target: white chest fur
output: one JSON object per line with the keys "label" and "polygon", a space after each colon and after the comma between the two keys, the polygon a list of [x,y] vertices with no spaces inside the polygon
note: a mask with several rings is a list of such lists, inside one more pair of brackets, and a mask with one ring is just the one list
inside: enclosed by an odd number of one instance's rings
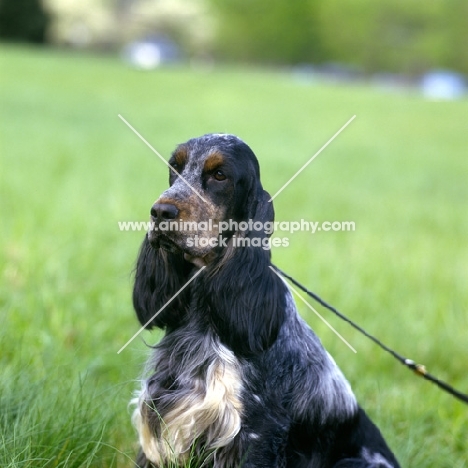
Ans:
{"label": "white chest fur", "polygon": [[[231,442],[240,430],[242,406],[241,399],[241,378],[239,364],[233,353],[217,341],[212,341],[210,348],[210,353],[212,357],[202,378],[191,377],[189,391],[184,391],[175,401],[173,406],[159,420],[160,424],[157,437],[154,428],[148,426],[146,415],[149,411],[158,414],[158,408],[149,406],[150,397],[145,384],[136,400],[137,404],[132,420],[139,434],[140,445],[148,460],[156,464],[167,462],[184,462],[190,455],[190,449],[198,439],[202,439],[207,451],[211,451],[225,446]],[[190,369],[186,369],[184,379],[186,383]]]}

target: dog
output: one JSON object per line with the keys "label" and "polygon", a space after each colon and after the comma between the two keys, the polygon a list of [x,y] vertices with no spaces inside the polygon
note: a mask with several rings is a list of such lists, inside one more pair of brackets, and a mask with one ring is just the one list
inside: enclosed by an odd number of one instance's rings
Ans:
{"label": "dog", "polygon": [[165,335],[153,349],[132,418],[139,435],[140,452],[135,463],[140,467],[201,466],[220,468],[398,468],[399,464],[377,428],[358,404],[349,384],[316,335],[300,317],[286,283],[271,268],[270,231],[264,227],[274,220],[273,205],[267,192],[262,188],[258,161],[250,147],[236,136],[225,134],[207,134],[178,145],[169,161],[170,186],[151,207],[151,226],[142,244],[136,266],[133,301],[138,319],[148,329],[157,327],[165,330]]}

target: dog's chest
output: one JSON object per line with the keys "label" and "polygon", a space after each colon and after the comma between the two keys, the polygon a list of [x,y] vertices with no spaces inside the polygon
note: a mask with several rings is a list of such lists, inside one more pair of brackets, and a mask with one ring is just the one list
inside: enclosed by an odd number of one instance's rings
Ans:
{"label": "dog's chest", "polygon": [[202,341],[181,344],[187,346],[179,351],[158,347],[155,356],[155,374],[145,382],[138,399],[138,406],[134,413],[133,421],[139,433],[141,447],[149,460],[157,464],[168,462],[182,462],[188,458],[194,447],[203,445],[206,451],[211,451],[224,447],[230,443],[240,430],[242,407],[241,396],[242,388],[240,366],[234,354],[215,339],[206,338]]}

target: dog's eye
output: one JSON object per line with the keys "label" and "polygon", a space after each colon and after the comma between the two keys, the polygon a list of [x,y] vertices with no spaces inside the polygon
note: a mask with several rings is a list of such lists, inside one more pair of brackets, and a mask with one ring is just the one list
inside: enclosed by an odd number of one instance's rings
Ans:
{"label": "dog's eye", "polygon": [[226,177],[224,173],[222,171],[218,170],[213,174],[214,178],[218,181],[222,181],[226,179]]}

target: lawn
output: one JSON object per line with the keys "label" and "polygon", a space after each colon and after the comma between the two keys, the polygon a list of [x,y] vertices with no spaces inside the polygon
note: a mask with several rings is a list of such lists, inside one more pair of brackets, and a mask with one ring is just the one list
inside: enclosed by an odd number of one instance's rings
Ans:
{"label": "lawn", "polygon": [[[306,82],[285,71],[220,67],[211,70],[181,66],[143,73],[127,68],[118,58],[4,46],[0,49],[1,199],[0,254],[1,273],[0,300],[2,323],[0,330],[0,467],[127,467],[136,450],[136,437],[130,422],[129,402],[148,353],[146,343],[154,344],[161,335],[146,331],[120,354],[116,352],[139,328],[131,306],[132,271],[143,232],[119,232],[118,221],[146,221],[150,206],[167,185],[167,171],[162,162],[117,118],[120,113],[167,158],[176,144],[207,132],[227,132],[239,135],[252,147],[260,162],[264,187],[273,195],[353,114],[357,118],[274,200],[277,221],[354,221],[355,232],[276,233],[289,239],[289,247],[274,248],[273,261],[397,351],[427,366],[432,373],[468,393],[468,182],[468,101],[430,103],[415,92],[390,92],[370,86]],[[350,380],[359,400],[381,429],[405,468],[468,468],[468,407],[411,373],[354,330],[315,304],[318,310],[358,351],[354,354],[301,303],[298,307]]]}

